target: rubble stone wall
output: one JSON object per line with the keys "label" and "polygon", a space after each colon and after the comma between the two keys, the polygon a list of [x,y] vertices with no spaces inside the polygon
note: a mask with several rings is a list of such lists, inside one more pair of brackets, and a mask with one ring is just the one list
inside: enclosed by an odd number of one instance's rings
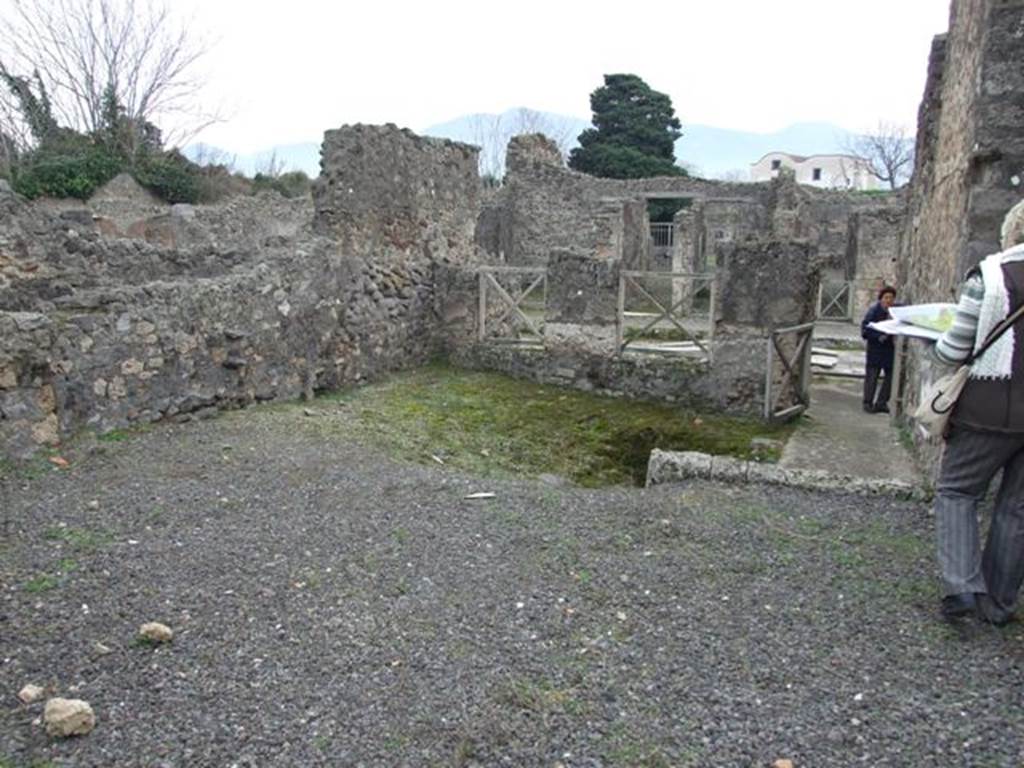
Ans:
{"label": "rubble stone wall", "polygon": [[[900,244],[900,231],[904,218],[902,212],[884,209],[862,211],[851,217],[849,236],[851,240],[850,250],[856,253],[856,273],[850,277],[854,280],[854,320],[859,321],[870,305],[877,300],[877,293],[885,285],[897,286],[899,299],[903,301],[897,278]],[[847,259],[847,270],[851,269],[849,262],[853,259]]]}
{"label": "rubble stone wall", "polygon": [[[933,41],[924,96],[919,111],[915,166],[898,268],[898,283],[902,289],[901,299],[914,303],[954,300],[966,271],[987,255],[999,250],[999,229],[1005,213],[1024,195],[1024,34],[1024,0],[973,0],[951,3],[950,30]],[[905,411],[912,411],[931,379],[940,373],[927,359],[927,346],[911,341],[905,363]],[[926,456],[934,462],[936,450],[925,449]]]}
{"label": "rubble stone wall", "polygon": [[[731,183],[679,177],[622,180],[594,178],[563,167],[557,151],[549,151],[542,136],[514,137],[509,146],[510,165],[504,184],[482,213],[477,228],[477,244],[495,261],[515,265],[543,265],[552,253],[570,250],[599,259],[620,258],[632,269],[652,269],[650,258],[638,258],[637,241],[647,237],[639,212],[651,198],[680,198],[692,201],[676,221],[677,264],[683,271],[714,269],[716,248],[745,239],[802,239],[814,244],[821,264],[845,280],[871,281],[859,268],[859,253],[851,247],[851,218],[863,212],[875,217],[875,229],[890,225],[892,238],[874,237],[876,250],[883,241],[893,244],[893,259],[906,201],[900,194],[876,197],[809,188],[784,175],[770,183]],[[865,253],[868,272],[876,270],[877,252]]]}
{"label": "rubble stone wall", "polygon": [[393,125],[379,126],[356,125],[326,132],[321,152],[321,173],[313,185],[314,231],[338,241],[346,254],[375,257],[394,255],[442,260],[464,260],[471,257],[480,206],[481,184],[478,174],[478,148],[444,139],[422,137]]}
{"label": "rubble stone wall", "polygon": [[[447,277],[446,264],[472,260],[477,181],[475,150],[449,142],[422,141],[396,129],[359,127],[327,133],[324,177],[360,187],[362,201],[329,207],[330,193],[321,195],[316,225],[331,236],[314,235],[308,223],[284,216],[278,232],[253,224],[257,234],[235,240],[230,229],[258,216],[258,200],[237,204],[238,217],[197,206],[183,219],[174,248],[103,233],[100,219],[90,209],[30,205],[6,192],[0,196],[0,360],[0,455],[21,456],[87,428],[102,431],[167,418],[182,419],[265,400],[284,399],[377,378],[389,371],[420,365],[444,349],[446,334],[469,331],[472,321],[456,307],[445,307],[437,288]],[[363,180],[354,175],[367,148],[386,157],[404,157],[406,172],[386,182],[376,170]]]}

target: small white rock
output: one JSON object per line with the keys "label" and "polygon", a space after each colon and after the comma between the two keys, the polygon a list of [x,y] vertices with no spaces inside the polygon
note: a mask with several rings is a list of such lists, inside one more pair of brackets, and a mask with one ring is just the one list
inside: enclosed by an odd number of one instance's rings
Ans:
{"label": "small white rock", "polygon": [[46,691],[40,686],[32,684],[26,684],[18,694],[18,697],[21,702],[25,704],[30,704],[35,702],[42,698]]}
{"label": "small white rock", "polygon": [[47,732],[54,736],[60,736],[85,735],[95,728],[96,720],[95,715],[90,705],[85,701],[78,699],[53,698],[47,701],[44,711],[44,720]]}
{"label": "small white rock", "polygon": [[151,642],[158,643],[165,643],[170,642],[173,638],[173,631],[167,626],[161,623],[155,622],[149,622],[140,626],[139,631],[139,636]]}

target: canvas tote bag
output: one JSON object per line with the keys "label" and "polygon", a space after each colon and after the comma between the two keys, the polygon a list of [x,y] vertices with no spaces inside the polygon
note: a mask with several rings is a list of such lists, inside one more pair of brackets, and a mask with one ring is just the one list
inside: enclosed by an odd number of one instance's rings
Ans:
{"label": "canvas tote bag", "polygon": [[913,415],[918,424],[924,429],[930,438],[943,436],[952,412],[969,376],[970,367],[977,358],[1024,314],[1024,304],[1002,321],[993,329],[977,352],[973,353],[951,374],[941,377],[929,387]]}

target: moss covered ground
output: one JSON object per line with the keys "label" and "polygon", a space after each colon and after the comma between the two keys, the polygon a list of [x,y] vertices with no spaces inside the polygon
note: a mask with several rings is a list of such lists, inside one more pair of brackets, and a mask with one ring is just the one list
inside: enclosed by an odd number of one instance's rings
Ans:
{"label": "moss covered ground", "polygon": [[311,422],[323,428],[343,428],[406,459],[437,462],[480,475],[559,475],[586,487],[643,483],[650,450],[689,450],[774,461],[778,451],[752,448],[752,438],[765,437],[784,443],[792,427],[768,425],[761,421],[695,411],[672,404],[640,402],[543,385],[491,373],[469,372],[438,364],[393,377],[387,382],[321,398],[321,403],[339,401],[345,417]]}

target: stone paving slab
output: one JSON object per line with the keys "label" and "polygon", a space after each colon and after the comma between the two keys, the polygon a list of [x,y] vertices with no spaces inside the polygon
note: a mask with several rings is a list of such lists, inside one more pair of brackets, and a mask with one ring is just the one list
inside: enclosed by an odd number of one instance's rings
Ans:
{"label": "stone paving slab", "polygon": [[886,414],[865,414],[862,409],[862,383],[856,380],[828,379],[816,377],[812,386],[812,405],[785,447],[779,465],[786,469],[820,470],[869,479],[898,481],[902,483],[921,484],[921,477],[908,450],[901,443],[898,431]]}

